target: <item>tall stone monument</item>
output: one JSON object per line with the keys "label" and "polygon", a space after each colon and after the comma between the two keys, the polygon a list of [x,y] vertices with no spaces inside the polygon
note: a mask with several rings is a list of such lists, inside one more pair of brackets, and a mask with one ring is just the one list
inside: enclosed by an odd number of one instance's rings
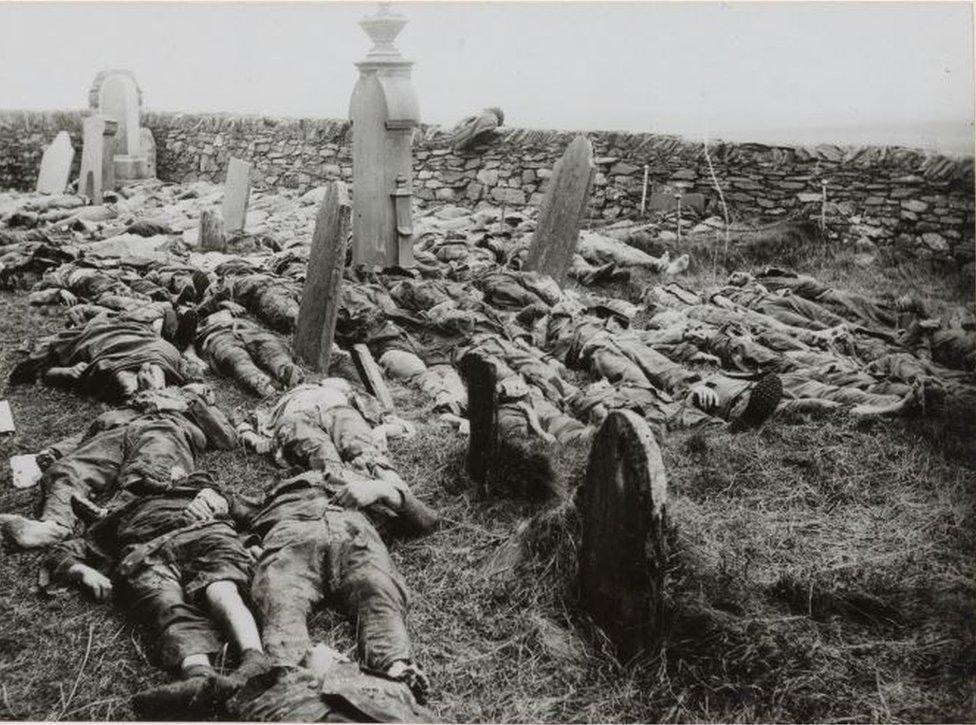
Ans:
{"label": "tall stone monument", "polygon": [[393,42],[408,21],[400,15],[390,12],[389,3],[381,3],[377,15],[361,20],[359,24],[374,43],[364,60],[356,64],[360,73],[350,104],[353,139],[353,199],[352,218],[353,240],[352,262],[359,265],[413,266],[412,190],[413,174],[411,143],[414,129],[419,124],[419,105],[410,78],[411,62],[404,59]]}
{"label": "tall stone monument", "polygon": [[103,192],[115,190],[115,181],[113,160],[114,152],[114,140],[117,130],[117,123],[112,119],[95,114],[83,119],[83,148],[78,183],[78,194],[87,197],[96,205],[103,204]]}
{"label": "tall stone monument", "polygon": [[106,70],[98,73],[89,93],[89,105],[100,114],[117,122],[118,126],[114,149],[114,174],[118,180],[155,178],[155,145],[149,130],[140,126],[142,94],[132,73],[126,70]]}

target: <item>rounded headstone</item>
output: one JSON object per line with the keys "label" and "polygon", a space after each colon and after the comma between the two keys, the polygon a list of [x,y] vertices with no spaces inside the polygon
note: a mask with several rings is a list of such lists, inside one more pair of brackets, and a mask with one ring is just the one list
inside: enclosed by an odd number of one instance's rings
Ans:
{"label": "rounded headstone", "polygon": [[582,543],[580,557],[580,602],[613,643],[621,660],[626,661],[655,645],[660,633],[666,552],[663,530],[667,488],[664,466],[659,449],[649,426],[641,417],[630,411],[618,410],[610,413],[595,437],[578,503],[582,524]]}

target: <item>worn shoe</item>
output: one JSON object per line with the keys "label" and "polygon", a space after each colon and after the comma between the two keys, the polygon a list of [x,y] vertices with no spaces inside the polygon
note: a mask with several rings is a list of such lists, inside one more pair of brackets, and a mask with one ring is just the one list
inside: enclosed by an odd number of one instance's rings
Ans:
{"label": "worn shoe", "polygon": [[406,660],[396,660],[384,674],[390,679],[406,684],[419,704],[423,705],[427,702],[430,686],[429,679],[422,669],[416,663]]}
{"label": "worn shoe", "polygon": [[783,395],[782,381],[777,374],[767,373],[751,389],[745,411],[729,424],[729,432],[735,433],[761,425],[775,412]]}
{"label": "worn shoe", "polygon": [[144,691],[133,696],[132,701],[132,709],[138,718],[150,720],[171,720],[186,719],[195,720],[212,717],[220,713],[224,704],[240,687],[240,682],[230,677],[215,674],[204,677],[196,677],[171,683]]}

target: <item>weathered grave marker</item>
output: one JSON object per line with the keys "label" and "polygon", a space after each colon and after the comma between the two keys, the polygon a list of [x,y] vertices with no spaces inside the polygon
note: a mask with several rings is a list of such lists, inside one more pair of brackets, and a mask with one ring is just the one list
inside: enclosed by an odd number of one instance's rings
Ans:
{"label": "weathered grave marker", "polygon": [[214,209],[207,209],[202,211],[200,218],[199,239],[199,246],[202,251],[214,251],[225,252],[227,245],[227,236],[223,219],[219,211]]}
{"label": "weathered grave marker", "polygon": [[334,181],[329,184],[318,211],[313,234],[303,294],[297,320],[294,341],[294,354],[319,372],[328,372],[339,301],[339,293],[345,261],[351,214],[351,209],[345,183]]}
{"label": "weathered grave marker", "polygon": [[546,193],[540,205],[539,219],[526,260],[525,269],[532,270],[551,276],[560,286],[564,283],[574,255],[579,234],[580,226],[588,202],[590,187],[596,170],[591,143],[585,136],[580,135],[573,140],[559,161],[555,164]]}
{"label": "weathered grave marker", "polygon": [[12,412],[8,401],[2,400],[0,403],[0,433],[15,432],[15,425],[13,419]]}
{"label": "weathered grave marker", "polygon": [[43,153],[41,161],[36,189],[39,193],[52,194],[63,194],[68,183],[71,166],[75,152],[71,142],[69,134],[65,131],[60,131]]}
{"label": "weathered grave marker", "polygon": [[365,344],[355,344],[352,349],[352,355],[361,379],[371,394],[376,397],[383,408],[388,411],[392,411],[394,407],[392,396],[382,376],[382,372]]}
{"label": "weathered grave marker", "polygon": [[113,141],[118,124],[113,120],[99,115],[92,115],[83,119],[83,144],[81,164],[78,183],[78,194],[88,198],[96,205],[103,203],[103,192],[114,190],[115,182],[113,158],[114,154]]}
{"label": "weathered grave marker", "polygon": [[[678,209],[679,205],[678,199],[673,192],[657,192],[650,195],[648,204],[649,208],[652,212],[659,212],[663,213]],[[694,209],[700,214],[704,213],[706,199],[703,193],[693,193],[682,195],[680,205]]]}
{"label": "weathered grave marker", "polygon": [[582,544],[580,554],[580,589],[582,604],[614,644],[621,661],[629,660],[643,650],[653,647],[660,633],[665,560],[663,524],[667,494],[666,475],[659,448],[646,421],[632,411],[616,410],[609,414],[594,439],[579,502],[582,524]]}
{"label": "weathered grave marker", "polygon": [[150,129],[144,127],[139,129],[140,135],[140,153],[145,159],[145,171],[149,178],[156,178],[156,159],[157,153],[155,139]]}
{"label": "weathered grave marker", "polygon": [[225,184],[222,214],[226,230],[231,234],[243,231],[248,205],[250,188],[249,175],[251,168],[251,164],[242,160],[232,157],[229,162]]}
{"label": "weathered grave marker", "polygon": [[497,374],[494,365],[487,359],[475,353],[468,353],[461,360],[460,367],[467,389],[467,408],[470,431],[467,465],[469,475],[482,497],[487,496],[488,492],[490,470],[498,454],[499,447],[498,432],[498,409]]}

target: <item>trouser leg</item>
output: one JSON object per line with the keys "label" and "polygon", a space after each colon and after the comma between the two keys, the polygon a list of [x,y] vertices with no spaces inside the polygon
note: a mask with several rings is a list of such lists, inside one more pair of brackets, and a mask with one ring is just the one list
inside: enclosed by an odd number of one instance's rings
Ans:
{"label": "trouser leg", "polygon": [[124,596],[132,614],[148,626],[162,665],[169,669],[176,669],[188,657],[201,654],[212,655],[220,650],[221,642],[214,624],[203,610],[186,599],[181,583],[181,572],[175,564],[153,563],[139,568],[129,575],[124,586]]}
{"label": "trouser leg", "polygon": [[258,338],[246,343],[246,349],[260,368],[266,371],[285,386],[294,386],[304,381],[304,375],[300,368],[296,365],[288,348],[280,339],[270,334],[262,333]]}
{"label": "trouser leg", "polygon": [[301,419],[287,421],[277,427],[275,441],[286,460],[313,470],[326,470],[334,466],[341,465],[341,458],[328,432],[306,420]]}
{"label": "trouser leg", "polygon": [[70,503],[73,495],[89,498],[95,493],[106,491],[116,480],[121,467],[124,455],[125,425],[98,434],[61,459],[55,462],[45,471],[42,481],[44,497],[40,516],[42,520],[49,521],[72,529],[77,519]]}
{"label": "trouser leg", "polygon": [[386,671],[395,660],[410,660],[411,652],[406,625],[408,600],[406,588],[377,532],[364,516],[358,513],[346,512],[328,520],[335,528],[335,533],[341,533],[348,538],[339,545],[331,547],[329,552],[333,572],[338,573],[338,586],[331,592],[341,608],[355,622],[360,663],[371,669]]}
{"label": "trouser leg", "polygon": [[[307,619],[312,609],[322,598],[323,537],[328,534],[320,522],[304,523],[286,522],[273,529],[268,538],[288,535],[290,542],[278,548],[267,550],[257,565],[251,588],[251,594],[262,624],[262,640],[268,654],[286,664],[298,664],[304,657],[310,645]],[[291,528],[291,532],[283,531],[284,527]]]}
{"label": "trouser leg", "polygon": [[221,339],[206,347],[215,368],[222,374],[235,379],[251,392],[263,397],[274,393],[275,389],[269,376],[257,367],[244,347],[235,341]]}

